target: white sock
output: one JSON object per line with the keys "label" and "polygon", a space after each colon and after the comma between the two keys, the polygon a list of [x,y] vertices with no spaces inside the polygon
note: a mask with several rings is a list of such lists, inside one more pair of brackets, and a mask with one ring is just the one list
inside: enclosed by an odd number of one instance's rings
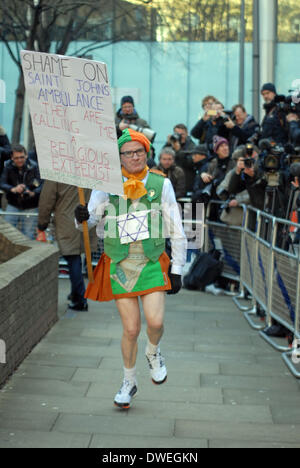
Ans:
{"label": "white sock", "polygon": [[148,340],[146,347],[146,354],[150,354],[152,355],[156,354],[158,349],[159,349],[159,343],[158,345],[154,345]]}
{"label": "white sock", "polygon": [[134,368],[128,369],[124,367],[124,379],[127,380],[132,383],[135,384],[137,383],[136,376],[136,365]]}

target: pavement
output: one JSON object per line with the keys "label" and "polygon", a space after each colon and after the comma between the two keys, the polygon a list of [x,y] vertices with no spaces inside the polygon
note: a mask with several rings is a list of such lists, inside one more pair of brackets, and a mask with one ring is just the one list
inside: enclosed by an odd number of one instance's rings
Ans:
{"label": "pavement", "polygon": [[300,447],[300,384],[289,372],[279,353],[274,350],[251,329],[229,296],[216,297],[208,294],[183,290],[177,295],[167,297],[165,333],[161,347],[168,369],[168,381],[160,387],[152,384],[144,355],[146,341],[145,322],[139,339],[138,374],[138,393],[129,412],[113,407],[113,399],[121,384],[122,370],[120,345],[121,325],[114,303],[89,303],[89,313],[66,312],[70,281],[61,279],[59,287],[59,321],[32,351],[0,392],[0,447],[67,448],[227,448]]}

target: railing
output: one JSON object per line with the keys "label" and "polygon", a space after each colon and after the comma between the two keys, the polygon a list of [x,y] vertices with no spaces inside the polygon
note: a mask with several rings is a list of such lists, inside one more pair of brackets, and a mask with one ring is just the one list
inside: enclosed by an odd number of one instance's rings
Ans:
{"label": "railing", "polygon": [[[300,354],[298,348],[300,341],[300,249],[292,243],[292,230],[300,229],[300,224],[277,218],[266,213],[250,207],[244,207],[244,222],[243,227],[228,226],[220,222],[206,220],[206,232],[205,251],[209,251],[211,247],[221,248],[225,262],[225,276],[238,280],[240,284],[240,294],[232,298],[252,328],[259,331],[260,336],[274,348],[282,353],[282,358],[294,376],[300,379],[300,369],[297,369],[297,363],[300,363]],[[263,330],[266,326],[271,326],[274,319],[293,334],[294,340],[292,347],[279,344],[277,339],[267,335]],[[245,299],[247,293],[252,298],[249,306],[241,304],[241,300]],[[266,323],[262,323],[257,313],[259,309],[264,311]],[[207,213],[209,217],[212,205],[220,202],[211,202]],[[240,267],[238,273],[237,263]]]}

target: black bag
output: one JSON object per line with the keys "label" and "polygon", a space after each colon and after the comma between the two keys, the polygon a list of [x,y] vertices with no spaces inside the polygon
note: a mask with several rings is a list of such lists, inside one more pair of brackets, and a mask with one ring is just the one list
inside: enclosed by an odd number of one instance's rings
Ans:
{"label": "black bag", "polygon": [[212,251],[209,253],[202,253],[198,254],[190,268],[188,274],[184,277],[183,282],[185,288],[191,290],[204,290],[205,287],[215,282],[215,281],[221,274],[223,270],[224,266],[223,262],[219,260],[220,256],[220,253],[216,251]]}

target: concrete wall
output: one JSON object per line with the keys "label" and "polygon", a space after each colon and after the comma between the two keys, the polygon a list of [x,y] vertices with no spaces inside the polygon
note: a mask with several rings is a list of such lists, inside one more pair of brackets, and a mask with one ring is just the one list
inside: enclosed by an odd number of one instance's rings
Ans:
{"label": "concrete wall", "polygon": [[[57,320],[58,286],[58,252],[56,248],[48,244],[44,244],[29,240],[10,225],[0,221],[0,250],[4,257],[5,251],[9,259],[0,265],[0,339],[1,345],[0,368],[0,386],[18,366],[32,349],[48,331]],[[4,346],[6,353],[6,364],[3,363],[3,354]]]}

